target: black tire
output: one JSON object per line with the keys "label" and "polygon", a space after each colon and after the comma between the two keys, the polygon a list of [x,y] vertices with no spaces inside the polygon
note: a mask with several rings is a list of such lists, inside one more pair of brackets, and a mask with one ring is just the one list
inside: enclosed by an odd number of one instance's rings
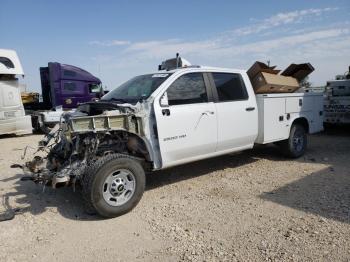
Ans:
{"label": "black tire", "polygon": [[291,128],[290,135],[288,139],[280,142],[280,146],[282,150],[285,155],[291,158],[296,158],[300,157],[305,153],[307,146],[307,136],[305,128],[302,125],[298,124],[293,124]]}
{"label": "black tire", "polygon": [[[113,218],[124,214],[132,210],[137,205],[141,198],[145,189],[145,174],[144,170],[139,162],[127,156],[118,154],[111,154],[101,158],[88,167],[82,179],[82,193],[88,213],[96,213],[107,218]],[[127,202],[119,206],[113,206],[109,204],[103,195],[104,188],[106,185],[106,179],[112,175],[117,170],[126,170],[132,174],[135,182],[134,190],[132,196],[127,201]]]}

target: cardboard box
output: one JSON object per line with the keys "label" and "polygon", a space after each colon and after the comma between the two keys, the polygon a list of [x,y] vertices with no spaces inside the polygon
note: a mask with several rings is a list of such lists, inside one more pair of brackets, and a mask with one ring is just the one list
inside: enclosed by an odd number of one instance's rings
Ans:
{"label": "cardboard box", "polygon": [[299,82],[309,75],[311,73],[314,71],[314,67],[309,63],[297,64],[291,63],[281,74],[281,75],[286,76],[290,76],[296,78]]}
{"label": "cardboard box", "polygon": [[298,81],[295,78],[291,77],[274,74],[263,72],[261,72],[256,75],[252,81],[252,83],[255,93],[259,94],[262,93],[290,93],[294,92],[298,89],[300,88]]}
{"label": "cardboard box", "polygon": [[287,67],[281,74],[277,74],[281,71],[279,70],[275,70],[276,66],[269,66],[261,62],[257,61],[248,69],[247,73],[252,83],[255,93],[291,93],[295,91],[300,88],[299,82],[302,80],[312,72],[314,71],[314,67],[310,63],[298,64],[292,64]]}
{"label": "cardboard box", "polygon": [[269,66],[264,63],[257,61],[248,69],[247,73],[249,77],[251,80],[254,79],[257,74],[261,72],[264,72],[272,74],[277,74],[281,71],[279,70],[275,70],[276,66]]}

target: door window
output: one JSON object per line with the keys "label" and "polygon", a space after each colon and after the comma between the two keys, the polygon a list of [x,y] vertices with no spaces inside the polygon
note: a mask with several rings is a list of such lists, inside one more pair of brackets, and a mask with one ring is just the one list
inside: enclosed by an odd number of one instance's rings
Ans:
{"label": "door window", "polygon": [[240,74],[226,73],[212,73],[217,91],[218,95],[218,98],[220,102],[230,101],[243,100],[247,100],[248,96],[246,88]]}
{"label": "door window", "polygon": [[169,105],[181,105],[186,104],[201,103],[208,102],[208,98],[204,81],[202,73],[190,73],[185,75],[181,76],[171,84],[171,86],[167,89],[167,93],[168,101]]}
{"label": "door window", "polygon": [[88,84],[89,92],[92,93],[100,93],[102,88],[100,84]]}

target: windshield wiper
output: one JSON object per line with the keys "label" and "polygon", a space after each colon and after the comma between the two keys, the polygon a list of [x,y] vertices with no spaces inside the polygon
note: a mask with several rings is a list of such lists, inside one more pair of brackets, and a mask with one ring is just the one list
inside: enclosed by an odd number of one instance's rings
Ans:
{"label": "windshield wiper", "polygon": [[112,98],[108,100],[112,101],[116,101],[124,103],[128,103],[128,101],[124,99],[118,98]]}

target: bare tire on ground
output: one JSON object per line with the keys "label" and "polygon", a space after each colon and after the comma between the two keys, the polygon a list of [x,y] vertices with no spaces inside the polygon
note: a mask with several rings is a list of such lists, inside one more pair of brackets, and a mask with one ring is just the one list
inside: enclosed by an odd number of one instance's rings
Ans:
{"label": "bare tire on ground", "polygon": [[90,166],[88,168],[82,179],[82,192],[85,203],[89,213],[97,213],[102,216],[110,218],[119,216],[132,210],[139,202],[143,194],[145,187],[145,172],[141,165],[138,161],[123,155],[116,154],[113,154],[102,157]]}
{"label": "bare tire on ground", "polygon": [[290,135],[288,139],[280,143],[281,148],[283,151],[283,153],[292,158],[297,158],[301,156],[305,153],[307,146],[307,137],[305,128],[302,125],[298,124],[293,124],[291,128]]}

